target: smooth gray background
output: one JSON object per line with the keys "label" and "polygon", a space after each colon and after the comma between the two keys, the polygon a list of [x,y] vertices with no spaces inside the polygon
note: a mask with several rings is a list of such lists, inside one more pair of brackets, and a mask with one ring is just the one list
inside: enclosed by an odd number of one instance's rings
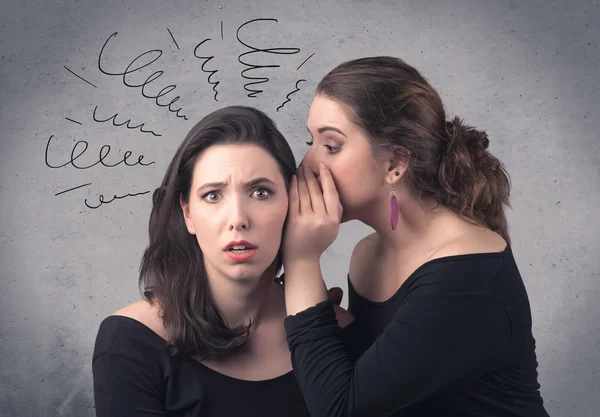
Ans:
{"label": "smooth gray background", "polygon": [[[136,272],[146,241],[150,194],[119,199],[93,210],[84,204],[97,205],[100,193],[109,198],[156,188],[176,148],[192,125],[208,112],[228,104],[254,105],[269,113],[289,139],[299,161],[305,151],[307,110],[317,81],[341,61],[367,55],[387,54],[401,57],[422,71],[441,94],[449,112],[490,133],[491,151],[504,161],[513,179],[512,208],[509,215],[514,250],[531,299],[543,397],[551,416],[597,416],[600,400],[600,226],[600,155],[599,122],[600,4],[596,1],[297,1],[94,1],[2,0],[0,23],[0,249],[0,364],[0,416],[94,416],[90,356],[100,320],[118,308],[139,298]],[[96,66],[101,47],[113,32],[119,32],[107,45],[102,63],[115,72],[122,72],[135,57],[151,49],[163,50],[161,58],[129,80],[140,83],[156,70],[165,72],[145,89],[152,94],[173,83],[177,88],[160,100],[165,104],[178,94],[187,122],[142,96],[139,88],[126,88],[119,77],[103,75]],[[256,70],[248,75],[270,77],[257,98],[247,97],[237,55],[248,50],[236,40],[236,28],[255,18],[273,18],[279,21],[255,23],[240,30],[241,39],[261,48],[300,48],[296,55],[257,54],[245,57],[249,62],[282,66]],[[346,288],[345,278],[352,247],[369,229],[353,222],[343,225],[339,239],[324,257],[324,274],[328,283]],[[76,162],[86,166],[98,160],[98,151],[105,143],[113,147],[106,161],[115,164],[127,149],[153,165],[142,167],[49,168],[44,161],[49,136],[56,135],[47,154],[51,165],[67,163],[76,140],[89,141],[89,150]],[[220,81],[217,103],[201,67],[204,60],[193,57],[194,46],[211,37],[200,52],[216,56],[204,68],[218,71],[212,79]],[[93,107],[104,120],[118,111],[118,123],[131,117],[133,126],[141,123],[161,136],[92,121]],[[284,107],[276,111],[299,79],[306,79]],[[65,66],[97,86],[90,86],[66,70]],[[91,185],[56,196],[59,192],[87,183]],[[297,71],[297,67],[313,52],[313,56]],[[174,43],[166,28],[170,29],[180,49]]]}

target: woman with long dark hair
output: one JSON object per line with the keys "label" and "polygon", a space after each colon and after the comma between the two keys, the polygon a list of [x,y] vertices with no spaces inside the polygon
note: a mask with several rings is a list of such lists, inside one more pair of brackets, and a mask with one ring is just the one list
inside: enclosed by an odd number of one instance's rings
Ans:
{"label": "woman with long dark hair", "polygon": [[271,119],[257,109],[233,106],[215,111],[201,120],[187,135],[169,165],[160,187],[154,192],[149,227],[150,242],[143,256],[139,280],[143,299],[121,309],[103,321],[98,332],[93,357],[93,370],[96,413],[97,417],[208,416],[306,416],[306,408],[293,373],[283,323],[285,316],[284,290],[276,278],[281,267],[280,244],[288,208],[288,182],[296,167],[294,156],[288,144]]}

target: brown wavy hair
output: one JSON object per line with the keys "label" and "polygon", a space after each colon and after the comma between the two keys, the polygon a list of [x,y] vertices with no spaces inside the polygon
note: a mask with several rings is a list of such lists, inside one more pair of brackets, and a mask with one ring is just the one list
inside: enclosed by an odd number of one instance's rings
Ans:
{"label": "brown wavy hair", "polygon": [[[149,244],[143,255],[140,268],[139,285],[144,298],[151,302],[158,302],[163,323],[169,334],[169,343],[174,350],[185,355],[203,358],[224,358],[245,347],[252,323],[230,329],[211,299],[208,287],[202,252],[195,237],[189,233],[186,227],[180,201],[188,202],[195,164],[202,152],[211,146],[229,144],[255,144],[267,151],[276,161],[287,185],[296,168],[296,161],[289,145],[272,120],[264,113],[254,108],[242,106],[230,106],[213,112],[202,119],[186,136],[169,165],[160,186],[153,192],[153,204],[149,222]],[[274,261],[276,274],[280,271],[282,263],[280,252]]]}
{"label": "brown wavy hair", "polygon": [[402,148],[408,164],[406,179],[412,193],[420,198],[433,199],[461,216],[495,231],[510,243],[508,228],[504,207],[509,205],[510,179],[502,163],[487,150],[489,143],[487,134],[463,123],[457,116],[448,122],[440,96],[419,72],[399,58],[381,56],[362,58],[342,63],[327,74],[317,86],[317,93],[333,100],[342,105],[352,122],[358,126],[370,140],[374,155],[385,155]]}

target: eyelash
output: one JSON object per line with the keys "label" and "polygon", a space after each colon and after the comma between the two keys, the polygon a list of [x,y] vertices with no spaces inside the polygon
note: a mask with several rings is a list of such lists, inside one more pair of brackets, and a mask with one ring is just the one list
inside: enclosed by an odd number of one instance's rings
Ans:
{"label": "eyelash", "polygon": [[[254,193],[257,191],[263,191],[267,193],[267,196],[260,198],[259,196],[258,200],[263,200],[267,198],[272,195],[273,195],[273,191],[265,187],[260,187],[255,189],[252,193]],[[209,203],[213,204],[218,202],[219,200],[215,201],[211,201],[207,198],[212,194],[218,194],[218,191],[209,191],[202,196],[202,199]]]}
{"label": "eyelash", "polygon": [[[327,150],[329,154],[334,154],[340,151],[341,148],[328,145],[323,145]],[[309,141],[305,142],[308,146],[312,146],[314,143],[314,141]]]}

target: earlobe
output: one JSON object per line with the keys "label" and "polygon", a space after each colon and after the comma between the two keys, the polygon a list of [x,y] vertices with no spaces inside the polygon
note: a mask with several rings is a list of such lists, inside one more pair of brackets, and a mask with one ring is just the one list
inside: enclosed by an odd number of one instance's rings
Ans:
{"label": "earlobe", "polygon": [[396,184],[401,180],[404,175],[406,171],[406,166],[397,163],[395,164],[390,160],[390,164],[386,178],[386,182],[392,186]]}
{"label": "earlobe", "polygon": [[392,175],[389,176],[390,184],[394,185],[395,184],[399,182],[403,177],[406,171],[406,166],[404,165],[398,165],[400,166],[396,166],[393,170]]}

